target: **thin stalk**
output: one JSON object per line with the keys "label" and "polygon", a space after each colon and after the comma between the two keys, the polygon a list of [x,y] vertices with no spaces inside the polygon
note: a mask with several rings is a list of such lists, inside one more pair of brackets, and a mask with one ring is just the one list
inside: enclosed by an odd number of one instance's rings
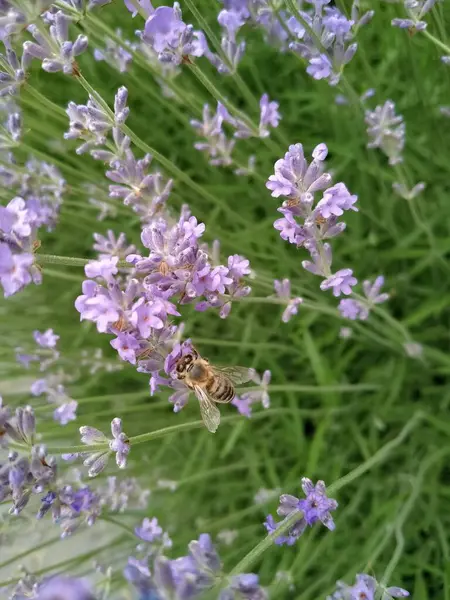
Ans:
{"label": "thin stalk", "polygon": [[48,98],[42,94],[35,88],[28,83],[24,89],[45,108],[48,109],[47,113],[53,117],[58,117],[59,120],[67,123],[68,119],[65,109],[53,102]]}
{"label": "thin stalk", "polygon": [[[167,427],[154,431],[130,437],[129,440],[131,446],[143,443],[171,435],[204,428],[205,426],[202,420],[198,420]],[[48,447],[49,453],[56,454],[60,454],[84,452],[91,452],[104,451],[110,448],[108,443],[92,445],[81,445],[65,447]],[[293,410],[288,408],[277,408],[273,409],[269,409],[253,414],[252,421],[271,417],[282,414],[292,414]],[[221,421],[222,425],[238,422],[244,418],[240,415],[233,415],[235,416],[223,417]]]}
{"label": "thin stalk", "polygon": [[387,566],[380,582],[381,586],[385,587],[387,586],[396,567],[402,555],[404,549],[405,541],[402,529],[405,522],[416,502],[422,488],[425,475],[430,468],[440,459],[450,453],[450,448],[447,447],[435,452],[425,461],[420,469],[418,474],[414,481],[412,492],[396,520],[393,531],[395,532],[396,546],[393,554]]}

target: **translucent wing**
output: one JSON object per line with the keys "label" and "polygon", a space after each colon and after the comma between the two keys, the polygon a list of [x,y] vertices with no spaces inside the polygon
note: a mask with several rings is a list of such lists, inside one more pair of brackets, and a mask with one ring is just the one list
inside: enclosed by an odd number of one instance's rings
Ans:
{"label": "translucent wing", "polygon": [[214,370],[226,376],[232,383],[237,385],[245,383],[251,380],[253,375],[253,369],[245,367],[235,366],[230,366],[226,367],[210,367]]}
{"label": "translucent wing", "polygon": [[218,409],[208,395],[202,388],[198,386],[194,386],[193,390],[196,396],[199,401],[201,414],[203,420],[207,428],[210,432],[215,433],[220,423],[220,413]]}

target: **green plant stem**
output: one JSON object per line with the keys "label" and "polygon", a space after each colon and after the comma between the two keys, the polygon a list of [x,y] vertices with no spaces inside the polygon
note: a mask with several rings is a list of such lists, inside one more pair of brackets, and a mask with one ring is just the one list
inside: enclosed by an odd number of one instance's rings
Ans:
{"label": "green plant stem", "polygon": [[68,266],[73,267],[83,267],[89,263],[90,259],[79,258],[73,257],[69,257],[54,255],[43,254],[37,253],[35,256],[38,262],[42,264],[52,264]]}
{"label": "green plant stem", "polygon": [[425,30],[420,31],[420,33],[431,41],[438,47],[446,53],[446,55],[450,55],[450,46],[447,45],[440,40],[429,32],[426,28]]}
{"label": "green plant stem", "polygon": [[25,89],[29,95],[39,102],[46,109],[46,112],[54,118],[58,118],[61,122],[68,123],[68,117],[64,108],[54,103],[35,88],[27,83]]}
{"label": "green plant stem", "polygon": [[[130,437],[129,440],[131,446],[143,443],[168,436],[198,429],[204,429],[205,426],[202,420],[198,420],[167,427],[135,436]],[[81,445],[65,447],[49,447],[48,449],[50,454],[59,454],[83,452],[101,452],[109,449],[109,443],[103,443],[94,445]],[[282,414],[292,414],[292,409],[286,408],[271,408],[256,413],[252,416],[252,420],[256,420],[268,418]],[[231,416],[223,417],[221,421],[222,425],[238,422],[244,420],[240,414]],[[207,434],[206,428],[204,433]]]}
{"label": "green plant stem", "polygon": [[405,541],[402,529],[405,522],[410,513],[413,508],[422,489],[424,478],[428,470],[438,461],[450,453],[450,448],[446,447],[435,452],[423,462],[418,474],[414,481],[413,490],[395,522],[393,530],[395,534],[396,542],[396,546],[393,554],[385,570],[380,583],[381,586],[386,587],[391,579],[391,577],[403,553]]}

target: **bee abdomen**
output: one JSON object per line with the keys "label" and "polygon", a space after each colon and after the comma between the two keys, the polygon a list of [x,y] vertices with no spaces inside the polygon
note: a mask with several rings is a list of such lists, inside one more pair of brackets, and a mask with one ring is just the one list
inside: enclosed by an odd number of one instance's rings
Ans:
{"label": "bee abdomen", "polygon": [[233,386],[227,381],[220,379],[213,379],[207,387],[208,393],[214,398],[221,402],[228,402],[233,399],[235,394]]}

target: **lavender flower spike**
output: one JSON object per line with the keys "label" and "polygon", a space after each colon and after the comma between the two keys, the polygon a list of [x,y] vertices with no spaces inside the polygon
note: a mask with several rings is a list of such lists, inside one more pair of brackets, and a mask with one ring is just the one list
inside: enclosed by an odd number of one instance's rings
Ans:
{"label": "lavender flower spike", "polygon": [[281,280],[283,281],[274,280],[274,286],[278,297],[286,302],[286,307],[281,318],[282,322],[287,323],[293,316],[297,314],[298,310],[298,306],[304,301],[301,297],[291,298],[291,285],[288,279]]}
{"label": "lavender flower spike", "polygon": [[25,81],[27,72],[31,62],[31,57],[23,53],[21,60],[19,62],[17,55],[5,39],[4,42],[6,54],[0,53],[1,62],[0,77],[0,97],[12,95],[15,95],[20,87]]}
{"label": "lavender flower spike", "polygon": [[169,63],[177,65],[188,59],[189,56],[193,56],[198,57],[203,55],[207,47],[203,33],[194,31],[192,25],[187,25],[183,22],[181,9],[179,3],[175,2],[172,8],[165,6],[159,6],[148,18],[143,32],[137,32],[144,43],[148,44],[157,55],[159,60],[164,63]]}
{"label": "lavender flower spike", "polygon": [[[306,498],[300,500],[294,496],[287,494],[280,495],[280,504],[276,513],[284,518],[289,516],[298,510],[299,518],[294,524],[288,532],[286,536],[281,536],[275,539],[275,543],[279,545],[293,545],[296,541],[303,533],[307,526],[311,526],[319,521],[331,531],[335,529],[335,525],[331,514],[338,506],[336,501],[327,497],[325,483],[319,480],[315,486],[310,479],[304,477],[302,480],[302,489],[305,494]],[[276,532],[278,525],[270,514],[264,524],[268,532],[272,533]]]}
{"label": "lavender flower spike", "polygon": [[30,25],[28,29],[34,38],[36,42],[26,41],[23,45],[25,59],[36,58],[42,61],[42,68],[46,71],[52,73],[62,71],[69,76],[77,72],[75,57],[81,54],[87,49],[88,43],[88,38],[80,34],[74,42],[69,41],[68,37],[70,18],[60,11],[55,14],[54,22],[50,27],[50,41],[39,31],[36,25]]}
{"label": "lavender flower spike", "polygon": [[365,121],[367,125],[367,131],[369,138],[368,148],[379,148],[385,153],[389,160],[389,165],[394,165],[403,161],[402,154],[405,141],[405,125],[403,121],[403,116],[395,114],[395,103],[388,99],[384,104],[376,107],[374,111],[366,110],[365,117]]}
{"label": "lavender flower spike", "polygon": [[126,467],[128,455],[130,451],[130,443],[128,438],[122,430],[122,423],[120,418],[114,418],[111,423],[111,430],[114,439],[109,442],[109,446],[112,451],[116,453],[116,462],[118,467],[122,469]]}
{"label": "lavender flower spike", "polygon": [[268,137],[270,135],[269,126],[273,128],[277,128],[282,117],[278,111],[279,103],[274,101],[269,101],[268,95],[264,94],[261,98],[260,103],[260,111],[261,109],[259,128],[259,136],[262,138]]}
{"label": "lavender flower spike", "polygon": [[379,598],[386,600],[393,598],[404,598],[410,596],[409,592],[402,588],[396,587],[390,587],[386,588],[379,583],[375,578],[366,574],[358,574],[354,585],[350,586],[341,581],[337,581],[337,590],[325,600],[354,600],[362,598],[365,600],[375,600]]}

